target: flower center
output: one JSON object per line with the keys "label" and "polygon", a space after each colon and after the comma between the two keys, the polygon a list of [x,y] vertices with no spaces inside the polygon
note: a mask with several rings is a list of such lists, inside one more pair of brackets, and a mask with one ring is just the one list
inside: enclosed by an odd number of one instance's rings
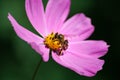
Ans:
{"label": "flower center", "polygon": [[65,40],[64,35],[56,33],[52,33],[50,34],[44,39],[44,43],[46,48],[49,48],[53,51],[59,55],[63,55],[63,51],[65,51],[68,47],[68,40]]}

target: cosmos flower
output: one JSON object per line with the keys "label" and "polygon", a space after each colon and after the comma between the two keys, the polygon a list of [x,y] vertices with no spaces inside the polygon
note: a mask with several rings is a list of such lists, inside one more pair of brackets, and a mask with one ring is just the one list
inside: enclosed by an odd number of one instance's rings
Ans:
{"label": "cosmos flower", "polygon": [[[101,70],[104,63],[104,60],[99,59],[100,57],[105,55],[107,53],[108,49],[108,45],[104,41],[100,40],[86,40],[93,32],[94,31],[94,27],[91,23],[91,20],[82,13],[77,14],[70,18],[71,19],[66,20],[67,17],[70,9],[70,0],[49,0],[46,7],[45,12],[43,5],[42,0],[25,0],[25,7],[28,18],[31,23],[36,31],[43,36],[41,38],[40,36],[35,34],[27,29],[26,29],[17,23],[17,22],[12,16],[9,12],[8,17],[17,35],[23,40],[30,44],[33,49],[42,56],[43,59],[46,63],[49,59],[49,55],[52,55],[52,58],[58,63],[63,66],[72,70],[81,75],[90,77],[95,75],[99,70]],[[48,53],[52,52],[51,53],[51,54]]]}

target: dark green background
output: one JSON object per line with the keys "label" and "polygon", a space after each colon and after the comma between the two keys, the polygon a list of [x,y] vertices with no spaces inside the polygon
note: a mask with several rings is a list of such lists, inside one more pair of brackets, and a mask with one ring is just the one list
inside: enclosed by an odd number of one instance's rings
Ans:
{"label": "dark green background", "polygon": [[[69,17],[70,17],[77,13],[84,13],[89,17],[92,19],[92,24],[96,25],[95,26],[95,30],[94,34],[88,39],[103,40],[105,40],[110,46],[108,54],[103,57],[102,57],[106,62],[104,66],[102,71],[98,72],[96,76],[94,77],[89,78],[89,77],[80,76],[72,71],[61,66],[55,62],[51,59],[46,63],[44,61],[41,65],[38,73],[36,77],[36,80],[119,80],[119,72],[120,68],[119,63],[120,65],[120,58],[119,60],[120,54],[120,49],[119,45],[120,37],[120,12],[119,5],[120,2],[116,0],[72,0],[71,11],[69,15]],[[35,31],[32,27],[26,15],[24,5],[25,0],[0,0],[0,80],[31,80],[34,71],[41,57],[25,42],[16,36],[16,35],[10,23],[7,18],[8,12],[10,12],[16,19],[20,24],[32,31],[35,32]],[[46,5],[47,0],[43,0]]]}

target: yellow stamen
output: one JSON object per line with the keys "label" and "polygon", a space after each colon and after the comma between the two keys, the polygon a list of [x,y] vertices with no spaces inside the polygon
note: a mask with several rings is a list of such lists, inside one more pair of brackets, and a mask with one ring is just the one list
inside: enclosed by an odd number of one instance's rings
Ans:
{"label": "yellow stamen", "polygon": [[44,43],[46,47],[51,49],[59,55],[61,55],[63,50],[66,50],[68,46],[68,41],[63,38],[65,37],[61,34],[55,33],[56,34],[52,33],[50,34],[44,39]]}

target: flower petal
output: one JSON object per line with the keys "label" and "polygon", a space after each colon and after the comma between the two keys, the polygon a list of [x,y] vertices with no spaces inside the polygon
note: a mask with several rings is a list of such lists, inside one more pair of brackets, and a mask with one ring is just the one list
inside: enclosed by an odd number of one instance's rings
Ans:
{"label": "flower petal", "polygon": [[70,0],[49,0],[47,5],[45,14],[46,14],[47,25],[49,30],[52,30],[49,32],[57,32],[58,30],[61,26],[65,20],[68,15],[70,8]]}
{"label": "flower petal", "polygon": [[42,0],[26,0],[25,4],[26,10],[27,15],[31,23],[36,30],[37,31],[39,31],[37,32],[43,36],[45,36],[47,33],[46,25],[45,18],[44,10],[42,2]]}
{"label": "flower petal", "polygon": [[43,47],[43,39],[31,32],[23,27],[17,23],[15,19],[10,15],[12,14],[8,14],[8,18],[10,21],[16,33],[21,39],[26,41],[27,43],[31,45],[33,49],[34,49],[41,55],[42,55],[44,61],[47,61],[49,59],[48,50],[44,48],[46,47]]}
{"label": "flower petal", "polygon": [[45,48],[45,45],[43,43],[39,44],[38,44],[34,42],[33,42],[29,44],[31,45],[31,46],[36,52],[40,53],[44,61],[47,62],[49,59],[49,49]]}
{"label": "flower petal", "polygon": [[91,35],[94,30],[94,27],[91,23],[91,22],[90,18],[86,17],[85,15],[81,13],[82,14],[77,14],[68,20],[64,23],[62,28],[61,28],[59,32],[67,36],[72,38],[73,36],[74,38],[75,39],[78,35],[79,37],[80,38],[78,39],[83,40],[87,38]]}
{"label": "flower petal", "polygon": [[41,38],[28,30],[23,27],[17,23],[15,19],[13,18],[11,14],[8,14],[8,18],[10,21],[17,35],[22,39],[29,43],[32,42],[36,41],[37,42],[39,43],[41,40]]}
{"label": "flower petal", "polygon": [[105,61],[101,60],[91,57],[81,55],[77,55],[73,53],[67,52],[62,56],[57,56],[57,55],[53,53],[52,56],[55,61],[63,66],[72,70],[81,75],[87,76],[90,77],[94,76],[97,72],[97,71],[101,70],[104,63],[104,62]]}
{"label": "flower petal", "polygon": [[81,41],[77,42],[73,41],[75,42],[69,42],[69,46],[67,50],[69,52],[75,53],[79,53],[81,55],[90,56],[96,58],[94,57],[98,58],[105,55],[107,53],[108,49],[109,46],[105,43],[107,42],[102,41],[88,40],[84,41]]}

